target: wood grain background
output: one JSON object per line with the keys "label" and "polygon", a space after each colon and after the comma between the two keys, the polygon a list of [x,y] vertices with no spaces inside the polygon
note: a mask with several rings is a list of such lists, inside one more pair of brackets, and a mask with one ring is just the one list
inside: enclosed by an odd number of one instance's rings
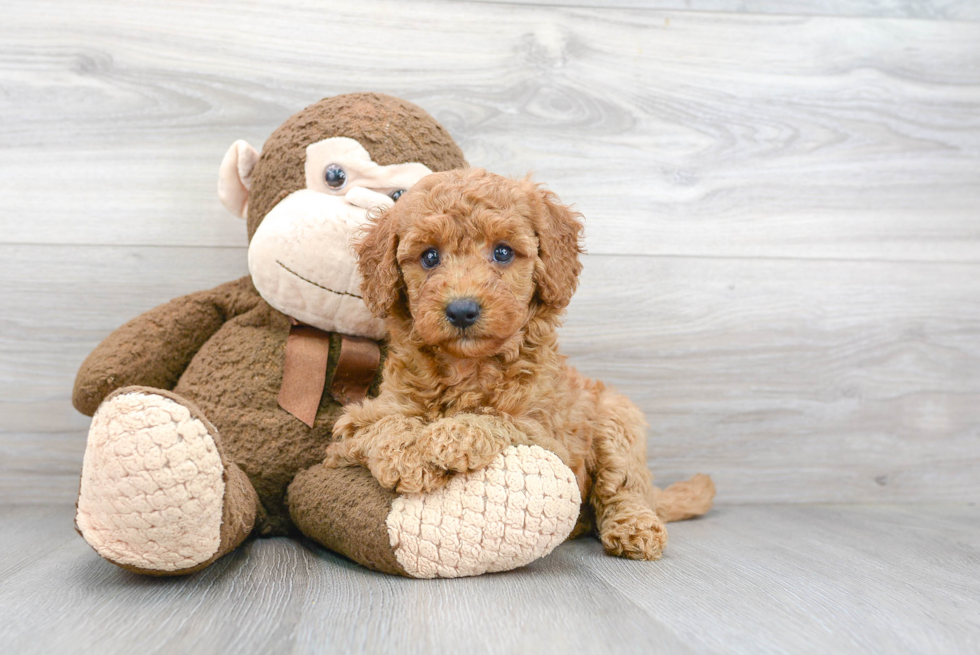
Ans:
{"label": "wood grain background", "polygon": [[472,164],[510,175],[531,171],[586,215],[589,256],[564,332],[564,347],[581,370],[611,382],[638,402],[651,420],[651,466],[663,482],[701,471],[715,475],[722,502],[973,501],[980,493],[980,25],[977,2],[894,0],[811,2],[711,0],[623,0],[601,10],[589,2],[446,2],[361,0],[357,3],[182,1],[73,3],[17,0],[0,6],[0,497],[6,500],[72,502],[88,423],[69,404],[73,372],[98,341],[125,320],[170,298],[245,274],[245,225],[222,211],[215,192],[218,163],[234,138],[257,145],[290,114],[321,97],[356,90],[378,90],[406,97],[432,112],[456,136]]}

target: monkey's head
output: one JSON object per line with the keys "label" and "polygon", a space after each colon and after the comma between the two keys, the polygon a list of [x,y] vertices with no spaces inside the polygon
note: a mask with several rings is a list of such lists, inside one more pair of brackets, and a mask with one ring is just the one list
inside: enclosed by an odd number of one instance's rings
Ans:
{"label": "monkey's head", "polygon": [[249,240],[248,265],[256,290],[272,307],[301,322],[329,331],[378,339],[385,333],[383,321],[374,317],[363,303],[360,290],[361,280],[350,243],[351,237],[367,221],[367,212],[376,207],[392,205],[400,195],[429,173],[467,167],[462,152],[443,127],[422,109],[404,100],[377,93],[355,93],[324,99],[293,115],[268,138],[260,154],[245,141],[236,141],[226,153],[219,173],[219,195],[226,209],[247,220]]}

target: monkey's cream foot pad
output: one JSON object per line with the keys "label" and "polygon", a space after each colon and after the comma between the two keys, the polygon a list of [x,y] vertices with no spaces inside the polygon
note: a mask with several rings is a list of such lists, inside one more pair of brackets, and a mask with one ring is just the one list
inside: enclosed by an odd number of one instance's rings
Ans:
{"label": "monkey's cream foot pad", "polygon": [[510,446],[485,469],[454,477],[446,487],[434,493],[401,495],[394,500],[386,522],[390,541],[398,562],[410,576],[420,578],[471,576],[514,569],[545,556],[566,539],[576,524],[581,502],[579,490],[574,474],[556,455],[537,446]]}
{"label": "monkey's cream foot pad", "polygon": [[222,460],[208,426],[186,407],[169,396],[142,392],[122,392],[106,399],[93,417],[84,458],[75,525],[87,542],[103,557],[121,566],[152,572],[180,571],[207,561],[219,548],[224,486]]}

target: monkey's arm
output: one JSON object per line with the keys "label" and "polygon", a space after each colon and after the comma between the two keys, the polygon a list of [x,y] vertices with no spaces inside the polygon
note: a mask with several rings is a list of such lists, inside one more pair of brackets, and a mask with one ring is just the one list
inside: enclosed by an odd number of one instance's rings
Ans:
{"label": "monkey's arm", "polygon": [[84,361],[76,377],[73,393],[73,406],[82,413],[91,416],[109,393],[124,386],[137,385],[171,390],[174,386],[194,355],[218,330],[227,320],[256,305],[259,298],[249,278],[245,277],[208,290],[177,298],[148,311],[125,324],[106,337]]}

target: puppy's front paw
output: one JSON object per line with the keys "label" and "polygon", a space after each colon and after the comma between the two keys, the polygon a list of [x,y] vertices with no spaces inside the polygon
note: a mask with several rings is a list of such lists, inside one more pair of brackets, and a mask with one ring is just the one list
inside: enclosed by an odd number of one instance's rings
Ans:
{"label": "puppy's front paw", "polygon": [[402,459],[370,459],[368,463],[368,468],[381,486],[402,493],[428,493],[441,488],[449,481],[449,475],[444,471],[420,462],[413,462]]}
{"label": "puppy's front paw", "polygon": [[612,555],[639,560],[659,560],[667,543],[667,534],[666,527],[656,513],[646,507],[633,510],[623,510],[611,518],[604,521],[600,529],[600,537],[606,552]]}
{"label": "puppy's front paw", "polygon": [[331,443],[326,450],[326,456],[323,463],[327,468],[340,468],[361,465],[365,464],[365,458],[360,446],[356,441],[350,440]]}
{"label": "puppy's front paw", "polygon": [[460,416],[439,420],[429,425],[422,434],[419,441],[419,448],[424,451],[429,462],[439,468],[456,473],[464,473],[484,468],[500,454],[509,444],[506,439],[494,436],[493,432],[483,425],[478,424],[480,417],[468,418]]}

